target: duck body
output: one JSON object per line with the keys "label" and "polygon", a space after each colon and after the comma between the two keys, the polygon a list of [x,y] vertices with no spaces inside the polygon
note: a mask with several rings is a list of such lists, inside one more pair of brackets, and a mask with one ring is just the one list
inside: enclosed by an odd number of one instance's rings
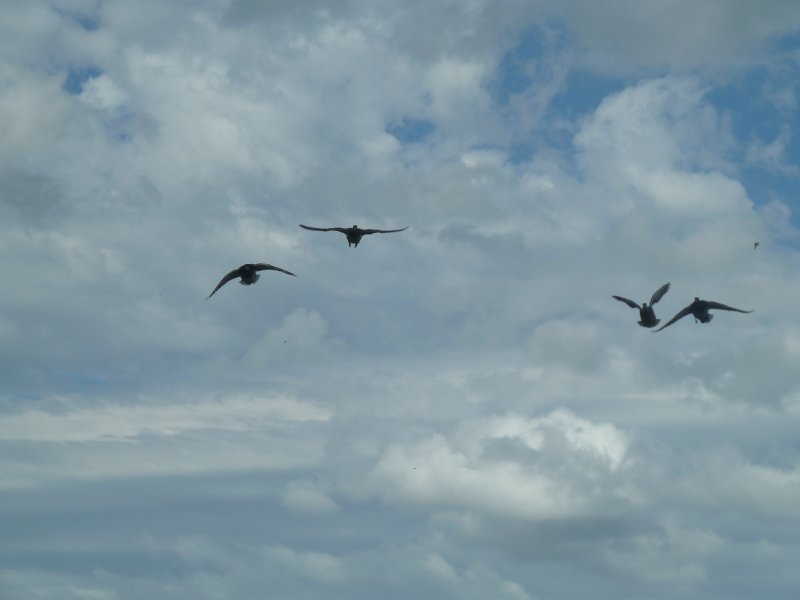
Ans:
{"label": "duck body", "polygon": [[718,310],[723,310],[742,313],[750,313],[754,311],[750,310],[744,310],[736,308],[714,301],[707,301],[696,297],[691,303],[679,312],[668,322],[663,326],[655,331],[660,331],[676,322],[686,316],[691,314],[694,318],[696,323],[710,323],[714,316],[709,311],[713,309]]}
{"label": "duck body", "polygon": [[639,311],[640,315],[640,321],[637,321],[639,325],[646,328],[650,328],[654,327],[660,323],[660,319],[656,317],[654,310],[652,306],[648,306],[647,303],[643,303],[643,304]]}
{"label": "duck body", "polygon": [[349,248],[350,247],[357,247],[363,236],[365,235],[364,230],[360,230],[357,226],[352,226],[354,227],[345,229],[345,233]]}
{"label": "duck body", "polygon": [[400,229],[387,230],[373,229],[362,229],[355,225],[349,228],[335,227],[324,228],[308,226],[301,224],[299,226],[307,230],[316,231],[336,231],[345,234],[349,247],[357,247],[363,236],[378,233],[390,233],[403,231],[409,228],[407,226]]}
{"label": "duck body", "polygon": [[254,264],[245,264],[238,268],[240,280],[239,283],[242,285],[251,285],[255,283],[259,280],[260,276],[256,270]]}
{"label": "duck body", "polygon": [[273,270],[282,272],[289,275],[295,276],[295,274],[286,270],[264,263],[246,263],[226,274],[207,298],[209,299],[222,287],[231,280],[238,278],[240,279],[239,283],[243,285],[251,285],[257,282],[260,277],[259,271],[268,270]]}
{"label": "duck body", "polygon": [[627,298],[615,295],[611,297],[632,307],[639,310],[640,318],[638,323],[641,327],[650,328],[654,327],[659,324],[660,320],[656,316],[653,306],[660,300],[669,289],[670,283],[668,282],[655,291],[651,297],[650,305],[645,302],[641,305]]}

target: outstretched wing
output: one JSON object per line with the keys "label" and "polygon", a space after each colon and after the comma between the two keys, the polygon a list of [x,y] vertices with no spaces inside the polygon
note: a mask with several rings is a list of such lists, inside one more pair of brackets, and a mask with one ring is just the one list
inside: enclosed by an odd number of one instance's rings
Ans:
{"label": "outstretched wing", "polygon": [[660,331],[667,327],[671,325],[682,318],[692,313],[692,305],[689,305],[682,310],[678,313],[668,322],[657,330],[654,330],[654,332]]}
{"label": "outstretched wing", "polygon": [[258,263],[254,265],[255,271],[270,270],[274,270],[279,271],[285,273],[289,275],[296,276],[294,273],[288,271],[281,268],[276,267],[272,265],[264,263]]}
{"label": "outstretched wing", "polygon": [[629,299],[619,296],[614,295],[611,297],[626,304],[630,307],[633,308],[641,309],[641,306],[635,302]]}
{"label": "outstretched wing", "polygon": [[364,235],[367,235],[377,233],[383,233],[400,232],[408,229],[408,226],[400,229],[387,230],[373,229],[364,229],[359,231]]}
{"label": "outstretched wing", "polygon": [[664,295],[668,291],[670,287],[670,283],[668,282],[662,286],[652,295],[651,300],[651,306],[657,303]]}
{"label": "outstretched wing", "polygon": [[339,232],[346,233],[346,229],[339,227],[321,228],[303,225],[303,224],[298,225],[306,230],[319,231],[335,231]]}
{"label": "outstretched wing", "polygon": [[223,286],[228,282],[240,276],[240,272],[239,267],[230,272],[222,278],[218,284],[215,288],[207,298],[208,300],[212,296]]}
{"label": "outstretched wing", "polygon": [[731,307],[717,302],[711,301],[707,301],[707,305],[708,309],[718,309],[743,313],[747,313],[754,312],[751,310],[743,310]]}

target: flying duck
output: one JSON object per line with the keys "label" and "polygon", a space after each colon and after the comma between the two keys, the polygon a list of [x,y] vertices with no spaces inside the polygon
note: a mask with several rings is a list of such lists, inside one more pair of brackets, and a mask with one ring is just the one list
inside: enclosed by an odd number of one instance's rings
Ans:
{"label": "flying duck", "polygon": [[348,246],[357,247],[363,236],[378,233],[389,233],[403,231],[409,227],[407,226],[401,229],[386,230],[374,229],[361,229],[355,225],[350,228],[335,227],[327,228],[322,228],[307,226],[300,223],[300,227],[308,230],[317,231],[337,231],[345,234],[348,242]]}
{"label": "flying duck", "polygon": [[713,315],[709,314],[709,310],[714,309],[733,311],[743,313],[750,313],[754,311],[750,310],[743,310],[731,307],[717,302],[702,300],[695,296],[694,301],[674,316],[668,323],[656,330],[659,331],[671,325],[682,318],[690,314],[694,315],[695,322],[708,323],[713,319]]}
{"label": "flying duck", "polygon": [[276,270],[294,276],[295,274],[283,269],[264,263],[250,264],[248,263],[241,266],[225,275],[208,297],[207,300],[212,296],[223,286],[228,282],[239,277],[241,285],[253,285],[260,277],[257,271],[268,270]]}
{"label": "flying duck", "polygon": [[637,323],[643,327],[651,328],[659,324],[660,320],[656,318],[653,305],[659,301],[669,289],[670,284],[669,282],[661,286],[652,296],[650,306],[645,302],[640,306],[635,302],[629,299],[619,296],[614,295],[613,298],[622,302],[633,308],[638,308],[641,320]]}

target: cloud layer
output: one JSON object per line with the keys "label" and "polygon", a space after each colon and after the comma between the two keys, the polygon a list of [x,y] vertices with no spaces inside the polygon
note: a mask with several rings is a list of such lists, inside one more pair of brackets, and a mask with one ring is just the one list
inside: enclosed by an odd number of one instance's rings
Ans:
{"label": "cloud layer", "polygon": [[[571,2],[453,3],[199,1],[187,3],[55,0],[0,10],[0,273],[8,284],[0,302],[0,521],[8,524],[0,549],[0,597],[78,599],[287,597],[292,598],[792,598],[797,590],[800,386],[796,373],[800,342],[796,185],[796,37],[800,12],[790,1],[699,6],[689,3]],[[610,298],[613,293],[642,302],[667,280],[672,287],[655,309],[663,322],[697,296],[756,311],[747,315],[720,312],[708,326],[687,317],[659,334],[637,327],[638,313]],[[298,278],[265,272],[255,286],[228,285],[206,300],[220,276],[242,263],[263,261],[288,269]],[[297,225],[410,228],[400,234],[368,236],[353,250],[341,234],[304,231]]]}

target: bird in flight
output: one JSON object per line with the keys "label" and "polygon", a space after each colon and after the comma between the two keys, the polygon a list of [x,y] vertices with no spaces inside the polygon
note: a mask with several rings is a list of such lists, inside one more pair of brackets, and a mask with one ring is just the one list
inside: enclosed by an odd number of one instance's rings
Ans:
{"label": "bird in flight", "polygon": [[758,248],[759,244],[760,245],[758,241],[757,241],[755,242],[754,243],[754,250]]}
{"label": "bird in flight", "polygon": [[269,270],[276,270],[294,276],[295,274],[283,269],[268,264],[262,263],[250,264],[249,263],[241,266],[225,275],[208,297],[207,300],[212,296],[223,286],[230,281],[239,277],[241,285],[252,285],[260,278],[258,271]]}
{"label": "bird in flight", "polygon": [[670,283],[668,282],[655,291],[651,298],[650,305],[645,302],[641,306],[632,300],[619,296],[614,295],[613,298],[626,304],[632,308],[638,308],[641,320],[637,323],[643,327],[651,328],[657,325],[660,321],[655,315],[653,305],[659,301],[669,289]]}
{"label": "bird in flight", "polygon": [[348,246],[357,247],[363,236],[378,233],[386,233],[399,232],[408,229],[408,226],[400,229],[385,230],[375,229],[362,229],[355,225],[349,228],[335,227],[325,228],[313,227],[300,224],[300,227],[307,230],[318,231],[337,231],[345,234],[348,242]]}
{"label": "bird in flight", "polygon": [[675,315],[672,319],[663,326],[655,331],[659,331],[671,325],[682,318],[690,314],[694,316],[695,322],[708,323],[714,318],[708,311],[712,309],[723,310],[745,313],[750,313],[754,311],[750,310],[743,310],[731,307],[717,302],[702,300],[695,296],[694,301]]}

